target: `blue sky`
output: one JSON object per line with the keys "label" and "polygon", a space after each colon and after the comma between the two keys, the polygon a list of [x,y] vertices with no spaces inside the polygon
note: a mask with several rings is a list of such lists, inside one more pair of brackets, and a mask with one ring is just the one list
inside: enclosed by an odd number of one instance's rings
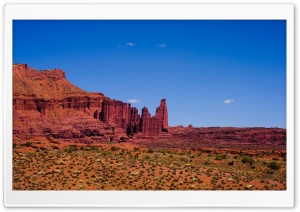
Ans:
{"label": "blue sky", "polygon": [[84,90],[102,92],[108,97],[126,102],[133,100],[132,106],[137,107],[141,113],[142,106],[147,106],[153,116],[162,98],[166,98],[169,112],[169,126],[190,125],[199,127],[222,126],[249,127],[277,127],[286,128],[286,22],[281,20],[215,21],[211,20],[201,21],[93,21],[35,21],[19,20],[13,22],[13,63],[25,63],[37,69],[49,69],[60,68],[66,71],[67,79]]}

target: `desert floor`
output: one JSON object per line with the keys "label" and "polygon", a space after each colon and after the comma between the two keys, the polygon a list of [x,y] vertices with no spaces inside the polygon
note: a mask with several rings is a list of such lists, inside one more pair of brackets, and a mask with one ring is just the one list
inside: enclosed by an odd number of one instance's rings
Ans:
{"label": "desert floor", "polygon": [[187,150],[152,148],[143,148],[131,143],[106,143],[86,145],[82,144],[70,144],[66,145],[55,141],[49,141],[43,138],[22,142],[14,142],[13,149],[13,190],[20,190],[286,190],[286,154],[280,151],[268,150],[244,150],[208,149]]}

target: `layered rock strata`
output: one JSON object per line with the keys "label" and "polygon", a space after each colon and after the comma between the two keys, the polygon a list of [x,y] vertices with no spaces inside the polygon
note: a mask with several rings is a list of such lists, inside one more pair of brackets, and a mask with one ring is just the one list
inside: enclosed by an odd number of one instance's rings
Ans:
{"label": "layered rock strata", "polygon": [[[65,72],[59,69],[38,71],[25,64],[15,64],[13,67],[13,99],[14,135],[21,137],[25,137],[37,135],[41,135],[67,139],[88,136],[103,136],[110,140],[120,137],[141,132],[143,136],[157,136],[168,129],[168,113],[165,99],[161,100],[161,104],[156,110],[156,115],[152,118],[149,112],[143,109],[142,113],[142,117],[138,114],[138,110],[130,104],[108,98],[102,93],[87,92],[75,86],[67,80]],[[82,119],[84,123],[79,122],[78,119]],[[92,120],[98,120],[98,123]]]}

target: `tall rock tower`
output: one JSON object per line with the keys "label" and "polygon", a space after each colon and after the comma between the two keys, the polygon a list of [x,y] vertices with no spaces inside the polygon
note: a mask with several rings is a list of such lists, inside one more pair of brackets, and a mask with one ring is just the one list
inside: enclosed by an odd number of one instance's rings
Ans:
{"label": "tall rock tower", "polygon": [[157,107],[156,112],[156,113],[155,117],[159,119],[161,122],[161,130],[167,132],[168,130],[168,111],[166,101],[165,99],[162,99],[159,107]]}
{"label": "tall rock tower", "polygon": [[168,132],[168,112],[167,108],[166,101],[165,99],[162,99],[159,107],[156,108],[156,112],[155,116],[152,117],[148,110],[145,106],[142,110],[142,114],[140,123],[140,127],[141,131],[144,136],[158,136],[162,134],[162,132]]}

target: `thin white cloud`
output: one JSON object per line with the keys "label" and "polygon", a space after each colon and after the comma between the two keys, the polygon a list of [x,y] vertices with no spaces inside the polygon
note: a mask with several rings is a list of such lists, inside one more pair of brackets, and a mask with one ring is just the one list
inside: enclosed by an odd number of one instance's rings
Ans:
{"label": "thin white cloud", "polygon": [[136,45],[137,44],[131,43],[133,42],[130,42],[126,43],[126,45],[132,47]]}
{"label": "thin white cloud", "polygon": [[127,102],[132,103],[139,103],[140,101],[141,100],[134,99],[131,99],[127,100]]}
{"label": "thin white cloud", "polygon": [[131,42],[128,42],[122,45],[120,43],[118,46],[119,48],[132,47],[136,45],[137,44],[135,44]]}
{"label": "thin white cloud", "polygon": [[163,43],[161,44],[157,44],[157,46],[161,47],[159,48],[163,48],[167,47],[167,45]]}
{"label": "thin white cloud", "polygon": [[225,104],[229,104],[235,101],[236,100],[228,99],[224,101]]}

